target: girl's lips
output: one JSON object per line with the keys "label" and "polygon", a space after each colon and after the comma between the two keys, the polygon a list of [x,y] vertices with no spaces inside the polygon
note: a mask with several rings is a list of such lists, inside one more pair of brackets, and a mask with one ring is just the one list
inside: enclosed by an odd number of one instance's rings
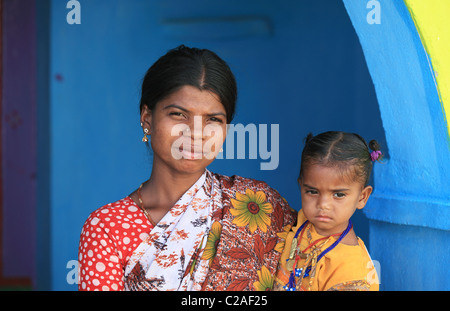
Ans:
{"label": "girl's lips", "polygon": [[329,216],[323,215],[317,215],[315,218],[319,221],[323,222],[327,222],[331,221],[331,218]]}

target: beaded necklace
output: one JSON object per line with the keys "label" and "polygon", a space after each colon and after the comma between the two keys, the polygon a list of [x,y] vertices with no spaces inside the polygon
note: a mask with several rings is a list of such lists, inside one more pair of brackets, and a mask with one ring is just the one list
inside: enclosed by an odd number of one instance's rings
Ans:
{"label": "beaded necklace", "polygon": [[[296,291],[296,277],[299,278],[298,284],[301,285],[303,279],[307,277],[311,274],[310,285],[311,286],[315,273],[316,264],[323,256],[336,247],[352,228],[352,223],[350,219],[346,229],[341,233],[331,235],[318,239],[305,248],[303,251],[300,251],[300,243],[304,230],[309,222],[307,219],[298,229],[293,239],[289,256],[286,265],[288,271],[291,271],[288,283],[283,288],[289,291]],[[340,237],[330,246],[323,251],[317,256],[317,254],[321,249],[321,247],[327,243],[330,238],[338,235]],[[297,262],[301,259],[306,259],[305,264],[303,268],[297,268]],[[312,249],[308,255],[304,252],[310,248]],[[326,240],[318,246],[315,246],[318,242]]]}

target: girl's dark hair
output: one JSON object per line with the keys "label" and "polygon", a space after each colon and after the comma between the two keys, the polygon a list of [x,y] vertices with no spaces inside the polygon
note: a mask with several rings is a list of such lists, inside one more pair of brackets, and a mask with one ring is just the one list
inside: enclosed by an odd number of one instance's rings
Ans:
{"label": "girl's dark hair", "polygon": [[198,88],[200,90],[207,90],[216,94],[224,107],[227,115],[227,123],[230,123],[234,115],[237,97],[237,88],[235,78],[228,65],[220,57],[210,50],[205,49],[191,48],[182,45],[172,50],[157,60],[148,70],[143,80],[140,104],[140,112],[146,106],[152,111],[156,104],[182,87],[188,85]]}
{"label": "girl's dark hair", "polygon": [[315,136],[308,134],[305,141],[305,146],[302,153],[301,165],[299,178],[302,178],[305,169],[307,165],[316,164],[339,168],[343,174],[347,174],[353,180],[361,182],[365,187],[368,183],[373,164],[370,149],[378,153],[377,160],[381,160],[380,145],[374,140],[370,141],[369,146],[361,136],[357,134],[335,131],[328,131]]}

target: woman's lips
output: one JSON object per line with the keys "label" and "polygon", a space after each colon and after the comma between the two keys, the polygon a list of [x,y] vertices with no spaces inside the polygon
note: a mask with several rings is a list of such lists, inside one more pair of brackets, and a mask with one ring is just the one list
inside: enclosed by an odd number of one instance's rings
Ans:
{"label": "woman's lips", "polygon": [[189,148],[182,148],[181,146],[179,151],[181,152],[182,158],[187,159],[193,160],[197,159],[201,159],[203,155],[202,148],[203,147],[196,146]]}

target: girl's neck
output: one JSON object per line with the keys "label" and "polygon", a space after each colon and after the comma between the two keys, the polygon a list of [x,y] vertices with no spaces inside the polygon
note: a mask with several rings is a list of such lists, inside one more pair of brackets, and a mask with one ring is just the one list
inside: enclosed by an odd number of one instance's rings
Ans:
{"label": "girl's neck", "polygon": [[[347,235],[342,239],[341,243],[347,245],[351,245],[353,246],[358,245],[357,237],[355,233],[353,228],[351,228]],[[311,223],[311,226],[314,230],[316,234],[322,237],[324,237],[329,236],[333,234],[342,233],[342,231],[338,230],[333,231],[333,233],[331,233],[327,232],[326,234],[322,234],[318,232],[317,228],[315,227],[313,223]]]}

